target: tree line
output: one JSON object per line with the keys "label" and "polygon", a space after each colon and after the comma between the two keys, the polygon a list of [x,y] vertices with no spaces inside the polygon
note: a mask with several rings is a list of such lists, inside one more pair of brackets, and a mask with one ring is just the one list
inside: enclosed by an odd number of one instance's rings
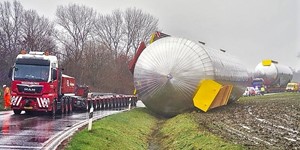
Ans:
{"label": "tree line", "polygon": [[85,84],[91,87],[93,91],[124,93],[132,93],[133,89],[133,85],[132,76],[127,67],[128,62],[134,55],[141,41],[149,41],[150,36],[154,31],[158,30],[158,19],[147,13],[137,8],[128,8],[124,11],[117,9],[108,14],[100,14],[95,9],[82,5],[74,4],[70,4],[66,6],[58,6],[56,10],[55,19],[51,20],[40,15],[34,10],[25,10],[20,2],[16,1],[4,1],[0,5],[0,84],[9,84],[10,80],[7,76],[9,69],[13,64],[16,57],[23,48],[29,51],[43,51],[47,50],[58,57],[60,62],[60,67],[64,68],[64,73],[71,76],[75,77],[78,84]]}

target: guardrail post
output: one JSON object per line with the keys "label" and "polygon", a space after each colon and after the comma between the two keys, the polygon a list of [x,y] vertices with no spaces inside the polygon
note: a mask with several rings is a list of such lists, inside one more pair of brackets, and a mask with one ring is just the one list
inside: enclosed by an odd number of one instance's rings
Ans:
{"label": "guardrail post", "polygon": [[92,121],[93,115],[93,111],[94,109],[92,104],[89,112],[89,117],[88,130],[89,132],[92,128]]}

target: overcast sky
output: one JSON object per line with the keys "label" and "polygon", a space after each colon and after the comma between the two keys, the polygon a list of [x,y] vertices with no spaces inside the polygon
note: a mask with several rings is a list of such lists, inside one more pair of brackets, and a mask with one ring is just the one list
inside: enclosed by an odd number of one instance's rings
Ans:
{"label": "overcast sky", "polygon": [[82,4],[93,8],[99,13],[110,13],[116,9],[125,9],[129,7],[135,7],[141,9],[159,19],[159,27],[163,32],[175,36],[187,38],[193,40],[198,40],[206,42],[207,46],[217,49],[221,48],[227,50],[227,52],[240,58],[243,62],[250,70],[254,70],[255,66],[263,59],[272,59],[277,61],[281,64],[289,66],[297,70],[300,69],[300,60],[297,56],[300,52],[300,1],[296,0],[20,0],[25,9],[34,9],[40,14],[52,20],[55,18],[55,13],[57,5],[67,5],[70,3]]}

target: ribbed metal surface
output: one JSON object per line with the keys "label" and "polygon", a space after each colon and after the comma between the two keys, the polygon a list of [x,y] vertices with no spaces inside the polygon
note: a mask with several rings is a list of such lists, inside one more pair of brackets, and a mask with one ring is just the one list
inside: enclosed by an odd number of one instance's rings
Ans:
{"label": "ribbed metal surface", "polygon": [[[192,99],[195,93],[197,86],[202,79],[213,79],[219,82],[224,83],[236,84],[243,83],[247,80],[248,76],[247,72],[236,59],[223,52],[205,47],[201,44],[186,39],[171,37],[167,37],[156,41],[148,46],[141,54],[136,64],[134,72],[134,82],[140,98],[147,107],[157,113],[170,116],[183,112],[189,109],[194,108]],[[244,90],[238,87],[238,92],[233,92],[239,95]],[[234,98],[238,96],[234,93]],[[234,91],[236,91],[236,87],[234,87]]]}
{"label": "ribbed metal surface", "polygon": [[254,74],[255,79],[256,78],[263,78],[266,85],[269,86],[275,85],[278,86],[286,86],[288,82],[289,82],[292,80],[293,74],[292,70],[287,66],[282,65],[273,63],[272,62],[270,66],[264,66],[262,65],[264,64],[260,63],[256,66]]}

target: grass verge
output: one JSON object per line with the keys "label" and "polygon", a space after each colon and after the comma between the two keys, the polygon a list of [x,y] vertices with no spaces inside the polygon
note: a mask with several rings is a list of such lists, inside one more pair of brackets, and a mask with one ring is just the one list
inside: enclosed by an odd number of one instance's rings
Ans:
{"label": "grass verge", "polygon": [[3,89],[0,88],[0,111],[4,111],[4,102],[3,93]]}
{"label": "grass verge", "polygon": [[300,96],[300,94],[297,92],[284,92],[280,93],[273,93],[269,95],[259,96],[242,97],[237,101],[244,103],[242,102],[255,101],[253,102],[257,101],[261,101],[260,102],[265,100],[269,101],[273,101],[273,100],[277,101],[282,100],[286,100],[288,98],[289,101],[298,100],[299,100]]}
{"label": "grass verge", "polygon": [[109,116],[93,123],[93,127],[90,132],[85,129],[78,133],[74,136],[69,144],[66,149],[82,150],[83,149],[87,150],[98,149],[109,149],[114,150],[118,149],[127,150],[148,149],[148,138],[152,132],[151,128],[153,128],[156,124],[157,120],[154,116],[150,115],[150,114],[146,108],[137,108],[130,111],[122,113]]}
{"label": "grass verge", "polygon": [[177,115],[177,116],[171,119],[167,120],[160,130],[161,132],[162,139],[161,140],[161,149],[187,150],[198,149],[211,149],[230,150],[234,150],[245,149],[240,145],[238,145],[227,142],[220,138],[205,130],[194,120],[193,113],[185,113],[183,114]]}
{"label": "grass verge", "polygon": [[[66,148],[70,150],[77,149],[112,149],[110,150],[120,149],[141,150],[148,149],[152,150],[151,142],[159,142],[157,147],[153,149],[176,149],[180,150],[201,149],[242,149],[241,146],[226,142],[214,135],[206,131],[202,128],[199,125],[193,118],[193,113],[189,113],[181,114],[175,117],[166,120],[157,118],[153,115],[145,108],[137,108],[130,111],[110,116],[98,121],[94,122],[92,131],[89,132],[85,129],[75,134],[71,141]],[[153,135],[153,131],[157,132],[157,134]],[[157,138],[154,141],[153,138]]]}

